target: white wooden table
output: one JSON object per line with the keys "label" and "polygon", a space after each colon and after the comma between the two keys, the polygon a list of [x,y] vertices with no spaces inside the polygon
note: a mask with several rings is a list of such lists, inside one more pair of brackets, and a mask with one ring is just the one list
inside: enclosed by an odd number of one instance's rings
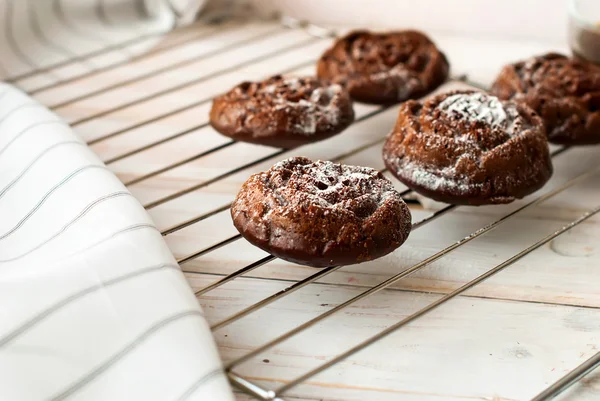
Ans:
{"label": "white wooden table", "polygon": [[[380,157],[381,141],[395,122],[396,107],[379,112],[376,106],[356,104],[357,117],[365,118],[340,135],[326,141],[285,152],[249,144],[231,142],[206,125],[211,97],[241,81],[257,79],[283,71],[299,74],[313,74],[313,62],[332,40],[316,38],[299,29],[286,29],[275,23],[230,23],[220,27],[191,27],[172,33],[157,49],[140,59],[39,91],[35,77],[18,83],[67,120],[148,210],[161,231],[219,208],[224,210],[164,237],[179,260],[237,234],[225,209],[247,177],[292,154],[324,159],[340,158],[345,163],[384,168]],[[480,285],[393,334],[289,391],[285,400],[422,400],[527,400],[598,351],[600,344],[600,218],[593,217]],[[235,372],[267,388],[277,388],[432,302],[551,233],[600,203],[600,176],[596,175],[519,215],[387,289],[348,308],[295,337],[234,368]],[[409,267],[598,164],[598,147],[571,149],[555,157],[555,173],[550,183],[538,193],[511,205],[473,208],[463,206],[414,231],[403,248],[380,260],[342,268],[256,312],[214,332],[223,359],[227,363]],[[566,51],[563,43],[515,41],[428,32],[450,59],[453,75],[466,74],[471,81],[488,86],[504,63],[552,50]],[[276,260],[199,297],[210,323],[216,323],[316,272],[312,269]],[[193,289],[198,290],[267,255],[239,239],[181,265]],[[600,400],[600,371],[575,384],[561,399]],[[411,205],[416,222],[441,206],[426,203],[426,207]],[[250,396],[239,394],[238,400],[251,400]],[[236,167],[238,171],[216,180]]]}

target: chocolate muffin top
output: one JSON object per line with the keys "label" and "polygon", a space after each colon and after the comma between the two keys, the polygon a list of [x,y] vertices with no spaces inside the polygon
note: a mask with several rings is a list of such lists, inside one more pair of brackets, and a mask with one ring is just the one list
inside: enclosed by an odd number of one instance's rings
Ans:
{"label": "chocolate muffin top", "polygon": [[432,199],[449,203],[474,205],[507,203],[524,196],[540,188],[552,175],[552,167],[544,127],[539,117],[529,107],[513,102],[503,102],[495,97],[475,91],[454,91],[436,96],[423,103],[409,101],[401,105],[397,122],[387,139],[383,151],[384,162],[393,174],[410,188]]}
{"label": "chocolate muffin top", "polygon": [[234,225],[248,241],[266,251],[285,260],[316,267],[351,264],[371,260],[389,253],[401,245],[407,238],[411,228],[411,218],[409,210],[391,183],[377,171],[369,168],[343,165],[325,161],[312,161],[303,157],[293,157],[276,164],[268,171],[251,176],[244,184],[232,205],[231,210]]}
{"label": "chocolate muffin top", "polygon": [[321,56],[317,66],[317,73],[319,77],[346,84],[353,99],[366,103],[385,104],[397,103],[412,98],[420,97],[436,88],[446,80],[449,70],[448,61],[427,36],[420,32],[410,30],[384,33],[373,33],[366,31],[355,31],[341,38]]}
{"label": "chocolate muffin top", "polygon": [[340,132],[353,122],[354,114],[350,97],[347,91],[340,85],[309,77],[283,77],[278,75],[261,82],[243,82],[225,94],[215,98],[210,114],[210,123],[218,132],[237,140],[284,148],[291,148],[330,137]]}
{"label": "chocolate muffin top", "polygon": [[572,59],[559,54],[551,53],[505,66],[492,86],[491,93],[502,99],[509,99],[526,103],[540,115],[546,127],[548,138],[552,143],[572,145],[595,144],[600,142],[600,68],[586,61]]}

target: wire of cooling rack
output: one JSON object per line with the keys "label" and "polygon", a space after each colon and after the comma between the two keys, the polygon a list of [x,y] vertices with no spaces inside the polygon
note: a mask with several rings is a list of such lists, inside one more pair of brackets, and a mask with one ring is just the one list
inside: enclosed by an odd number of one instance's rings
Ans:
{"label": "wire of cooling rack", "polygon": [[[286,383],[274,391],[264,389],[236,374],[232,369],[243,362],[311,327],[324,319],[356,302],[384,289],[405,277],[427,266],[476,238],[492,230],[517,214],[558,194],[589,177],[600,169],[594,169],[578,176],[559,187],[539,197],[443,250],[370,289],[263,345],[228,363],[226,367],[230,379],[235,386],[263,400],[278,400],[280,395],[374,343],[463,293],[506,268],[562,234],[600,212],[600,206],[590,210],[577,219],[537,242],[457,289],[370,338],[314,369]],[[339,269],[341,266],[330,266],[258,302],[211,326],[211,330],[217,330],[238,320],[274,302]],[[538,396],[535,401],[547,400],[561,391],[598,365],[599,361],[595,360],[573,371],[574,378],[563,379]],[[275,259],[271,254],[197,291],[196,295],[202,295]],[[180,265],[241,238],[238,234],[215,245],[183,258],[178,261]],[[457,208],[453,205],[449,205],[419,222],[413,224],[414,230]],[[166,235],[216,213],[210,212],[178,226],[166,230]],[[553,153],[553,157],[563,153],[568,148],[562,148]],[[217,210],[222,212],[230,206],[226,205]],[[293,23],[292,26],[307,26],[301,23]],[[331,36],[328,32],[324,36]]]}
{"label": "wire of cooling rack", "polygon": [[[219,71],[209,76],[205,75],[179,86],[170,88],[166,91],[139,99],[133,102],[90,117],[73,122],[75,125],[80,124],[95,118],[101,117],[111,112],[115,112],[142,102],[165,95],[183,87],[225,74],[230,71],[234,71],[258,61],[262,61],[268,57],[262,56],[240,64],[236,64],[228,68]],[[90,141],[90,145],[124,134],[132,130],[161,120],[210,102],[213,96],[199,99],[189,104],[171,111],[155,115],[150,118],[143,121],[115,131],[106,133],[100,137]],[[308,40],[302,42],[270,54],[269,57],[280,54],[296,49],[314,42],[314,40]],[[306,60],[288,69],[281,70],[282,74],[311,64],[315,60]],[[187,134],[188,132],[182,132],[165,140],[172,140],[179,136]],[[192,128],[190,132],[208,125],[209,124],[205,123]],[[113,162],[128,155],[120,155],[119,157],[108,161]],[[161,143],[158,142],[150,145],[155,146]],[[197,61],[203,57],[194,59]]]}
{"label": "wire of cooling rack", "polygon": [[[175,70],[198,61],[200,59],[209,57],[217,53],[226,51],[240,47],[257,40],[274,35],[284,30],[284,28],[277,27],[266,32],[251,36],[239,42],[228,45],[216,50],[206,53],[199,57],[192,58],[165,66],[148,73],[139,75],[135,77],[113,84],[105,86],[100,89],[88,92],[83,95],[78,96],[52,106],[53,109],[64,107],[88,98],[94,96],[104,93],[122,86],[132,84],[161,74],[166,72]],[[77,125],[87,120],[75,121],[72,125]],[[205,75],[201,79],[209,79],[211,75]],[[171,91],[178,89],[178,87],[173,87],[168,89]],[[160,92],[158,96],[164,95],[169,92]],[[186,86],[196,81],[185,83]],[[95,118],[98,116],[94,115],[87,118]],[[113,110],[109,109],[105,113],[109,113]],[[123,107],[131,106],[129,104]],[[242,25],[239,29],[243,29]],[[140,100],[147,100],[145,98]]]}
{"label": "wire of cooling rack", "polygon": [[[391,334],[411,322],[423,316],[452,299],[477,285],[508,267],[537,249],[600,212],[600,204],[555,232],[547,236],[503,262],[436,301],[355,346],[318,367],[286,383],[275,390],[264,390],[230,370],[227,374],[234,385],[249,392],[260,399],[267,401],[272,400],[281,400],[280,395],[316,375]],[[532,401],[539,401],[548,400],[557,395],[600,364],[600,354],[597,354],[541,394],[535,397]],[[347,302],[339,306],[347,306]],[[230,362],[229,367],[236,364]],[[369,290],[369,295],[373,293]]]}
{"label": "wire of cooling rack", "polygon": [[[313,369],[273,390],[265,389],[237,374],[234,370],[237,366],[268,349],[306,330],[334,314],[361,300],[387,288],[393,284],[433,263],[477,238],[493,230],[518,214],[563,192],[600,171],[600,167],[579,175],[560,186],[542,195],[442,250],[348,300],[228,363],[226,368],[229,378],[234,385],[261,400],[281,400],[281,396],[292,388],[421,317],[503,270],[555,238],[600,212],[600,206],[594,208],[548,236],[543,238],[469,282],[393,325]],[[284,25],[289,29],[303,29],[310,33],[314,38],[293,43],[286,48],[207,75],[197,77],[192,81],[166,89],[160,92],[139,98],[127,103],[75,121],[75,126],[82,123],[175,91],[192,82],[215,78],[229,71],[234,71],[258,61],[263,61],[283,52],[299,48],[317,40],[327,40],[334,36],[334,32],[299,21],[284,19]],[[272,295],[212,325],[211,330],[218,330],[261,309],[342,268],[341,266],[333,266],[320,270]],[[251,161],[147,203],[144,207],[151,209],[213,184],[237,173],[248,170],[266,161],[275,160],[286,151],[278,150]],[[141,127],[149,126],[166,118],[211,101],[211,97],[205,97],[168,112],[159,112],[135,124],[106,134],[89,142],[98,143]],[[540,394],[533,401],[549,400],[582,377],[600,364],[600,356],[596,355]],[[229,141],[127,181],[126,185],[131,186],[202,158],[236,144],[235,140]],[[276,259],[270,254],[230,274],[224,276],[195,292],[199,297]],[[106,161],[110,164],[206,127],[208,123],[202,123],[126,152]],[[220,206],[162,230],[162,234],[166,236],[228,210],[231,203],[225,202]],[[221,241],[180,258],[178,262],[182,267],[187,263],[241,239],[241,235],[234,235]],[[458,206],[449,205],[414,223],[413,230],[420,228],[455,210]],[[337,155],[331,160],[340,160],[381,144],[384,138],[377,138],[367,143]],[[383,107],[366,113],[356,120],[360,122],[373,118],[388,109]],[[280,73],[286,73],[310,64],[315,60],[308,58]],[[144,77],[146,79],[170,70],[172,66],[167,66],[162,70]],[[561,148],[553,153],[553,158],[565,152],[568,148]],[[89,93],[81,98],[87,98],[98,93]],[[408,190],[401,194],[405,197],[412,192]]]}
{"label": "wire of cooling rack", "polygon": [[600,366],[600,351],[593,356],[581,364],[533,398],[531,401],[543,401],[551,399],[559,395],[585,376]]}

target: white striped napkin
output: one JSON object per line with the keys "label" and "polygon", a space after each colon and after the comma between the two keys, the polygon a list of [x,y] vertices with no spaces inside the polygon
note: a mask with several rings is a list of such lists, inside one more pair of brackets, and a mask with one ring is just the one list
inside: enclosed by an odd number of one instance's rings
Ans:
{"label": "white striped napkin", "polygon": [[0,87],[0,306],[0,400],[16,400],[227,400],[231,398],[211,334],[196,300],[162,238],[144,210],[119,181],[58,117],[13,87],[2,83]]}
{"label": "white striped napkin", "polygon": [[[167,400],[233,401],[211,333],[198,303],[161,236],[144,210],[119,181],[60,118],[13,86],[0,83],[0,306],[0,400],[15,401],[62,400],[108,401]],[[64,16],[95,15],[88,7],[101,4],[106,12],[114,6],[125,6],[125,0],[0,0],[4,18],[0,40],[2,70],[10,77],[27,74],[67,61],[76,53],[82,55],[91,50],[69,41],[59,42],[64,54],[39,41],[39,35],[27,37],[26,21],[17,19],[35,12],[50,44],[58,37],[49,33],[66,28],[47,22],[57,16],[45,8],[59,6]],[[168,29],[177,15],[162,2],[150,1],[148,19],[132,29]],[[133,33],[115,23],[114,43]],[[93,25],[74,25],[94,33]],[[49,76],[43,79],[57,80],[61,77]],[[80,24],[79,18],[72,18],[73,24]],[[9,20],[11,36],[6,35]]]}

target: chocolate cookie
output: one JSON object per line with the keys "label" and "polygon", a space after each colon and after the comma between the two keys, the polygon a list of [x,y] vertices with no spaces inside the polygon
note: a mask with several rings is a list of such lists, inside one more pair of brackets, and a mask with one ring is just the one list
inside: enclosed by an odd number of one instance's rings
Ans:
{"label": "chocolate cookie", "polygon": [[281,76],[275,76],[261,82],[243,82],[224,95],[215,98],[210,114],[210,124],[220,133],[236,140],[283,148],[291,148],[325,139],[341,132],[353,122],[354,114],[350,97],[347,91],[340,85],[310,77],[298,78],[285,78]]}
{"label": "chocolate cookie", "polygon": [[545,124],[548,138],[552,143],[571,145],[600,144],[600,67],[585,61],[571,59],[559,54],[552,53],[513,64],[504,67],[492,87],[491,92],[500,98],[524,102],[536,111],[542,118]]}
{"label": "chocolate cookie", "polygon": [[397,122],[387,139],[383,149],[383,157],[385,164],[394,175],[408,187],[421,194],[438,201],[455,204],[474,205],[508,203],[532,193],[543,186],[552,175],[552,166],[543,124],[539,117],[525,105],[513,102],[502,102],[497,98],[483,93],[471,91],[454,91],[433,97],[423,103],[409,101],[401,105]]}
{"label": "chocolate cookie", "polygon": [[400,31],[384,33],[373,33],[366,31],[355,31],[338,40],[321,57],[317,66],[317,75],[322,78],[345,84],[354,100],[366,103],[381,104],[392,104],[423,96],[442,84],[448,78],[449,66],[446,58],[431,41],[428,37],[418,31]]}
{"label": "chocolate cookie", "polygon": [[256,246],[282,259],[315,267],[352,264],[368,261],[385,255],[397,248],[406,240],[411,229],[411,216],[408,208],[390,181],[377,171],[370,168],[343,165],[325,161],[314,162],[304,157],[294,157],[275,164],[269,171],[252,175],[244,184],[232,205],[231,212],[234,224],[243,237]]}

